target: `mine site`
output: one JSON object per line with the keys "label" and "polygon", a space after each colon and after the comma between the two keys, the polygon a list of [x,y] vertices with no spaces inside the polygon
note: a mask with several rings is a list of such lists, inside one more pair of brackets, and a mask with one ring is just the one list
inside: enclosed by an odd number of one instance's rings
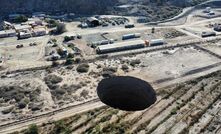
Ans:
{"label": "mine site", "polygon": [[20,3],[5,0],[0,7],[0,109],[0,134],[112,134],[221,134],[221,0],[193,0],[189,1],[167,0],[154,1],[148,0],[123,0],[103,1],[85,0],[73,2],[73,0],[55,1],[49,0],[44,2],[39,0]]}

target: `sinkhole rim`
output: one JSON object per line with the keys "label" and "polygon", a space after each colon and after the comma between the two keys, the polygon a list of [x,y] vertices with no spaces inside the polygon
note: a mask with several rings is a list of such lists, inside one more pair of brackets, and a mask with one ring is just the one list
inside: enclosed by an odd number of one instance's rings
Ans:
{"label": "sinkhole rim", "polygon": [[141,79],[135,77],[127,76],[114,76],[116,77],[112,77],[101,80],[98,85],[97,90],[97,94],[100,100],[105,104],[113,108],[122,110],[127,111],[139,111],[147,109],[149,107],[156,102],[157,98],[156,97],[156,93],[151,85],[147,82]]}

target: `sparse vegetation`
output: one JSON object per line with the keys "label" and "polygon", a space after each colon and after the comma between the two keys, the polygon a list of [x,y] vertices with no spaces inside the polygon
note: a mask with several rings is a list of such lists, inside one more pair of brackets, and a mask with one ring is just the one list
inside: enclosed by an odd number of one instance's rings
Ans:
{"label": "sparse vegetation", "polygon": [[2,114],[9,114],[14,108],[15,107],[11,106],[7,108],[5,108],[2,112]]}
{"label": "sparse vegetation", "polygon": [[77,71],[77,72],[82,73],[87,73],[89,70],[89,66],[90,68],[89,64],[84,63],[79,65],[78,64]]}
{"label": "sparse vegetation", "polygon": [[65,64],[66,65],[72,65],[74,62],[75,61],[71,58],[67,58]]}
{"label": "sparse vegetation", "polygon": [[49,24],[48,27],[51,28],[56,27],[58,23],[56,20],[52,19],[46,19],[45,21]]}
{"label": "sparse vegetation", "polygon": [[128,72],[129,67],[126,65],[122,65],[121,69],[126,72],[127,70]]}
{"label": "sparse vegetation", "polygon": [[28,130],[25,131],[24,134],[39,134],[38,131],[39,131],[37,125],[33,124],[29,126]]}
{"label": "sparse vegetation", "polygon": [[[73,120],[62,120],[60,124],[54,123],[55,127],[50,131],[61,133],[66,131],[70,133],[80,132],[83,133],[132,133],[130,132],[138,133],[142,131],[148,133],[156,132],[154,130],[165,132],[172,128],[176,127],[176,123],[184,122],[189,126],[181,129],[182,132],[188,132],[191,127],[195,127],[197,122],[201,121],[200,118],[204,118],[203,114],[207,112],[208,108],[217,108],[212,106],[218,99],[221,93],[219,89],[221,83],[215,80],[211,82],[211,77],[216,78],[214,79],[220,78],[219,74],[213,74],[215,75],[206,76],[202,78],[196,79],[192,82],[188,82],[169,87],[166,89],[167,93],[161,93],[170,96],[166,98],[163,97],[158,103],[154,104],[152,108],[143,112],[125,112],[110,108],[106,109],[104,108],[94,111],[93,110],[86,113],[82,113],[78,116],[77,120],[73,116]],[[80,97],[87,98],[89,94],[87,90],[81,90]],[[208,90],[201,90],[200,86],[202,81],[206,81],[210,81],[204,88]],[[62,88],[67,91],[70,87],[67,85],[63,85]],[[213,131],[217,128],[215,127],[211,130],[206,129],[205,127],[203,131]],[[156,109],[152,111],[151,116],[148,112],[152,109]],[[75,123],[81,120],[83,121],[79,124]],[[172,124],[164,124],[168,121]],[[47,128],[47,126],[43,126],[40,128]],[[186,122],[187,117],[190,122]],[[159,125],[161,128],[165,128],[167,129],[159,129]],[[159,92],[164,92],[163,89]],[[202,107],[202,110],[197,109]],[[198,88],[194,88],[197,86],[198,84]],[[193,98],[193,93],[195,97]],[[149,118],[144,118],[147,116]],[[162,126],[167,125],[167,127]],[[197,102],[203,103],[201,104]],[[182,118],[182,120],[178,119]],[[72,129],[68,129],[71,127]]]}
{"label": "sparse vegetation", "polygon": [[28,17],[27,17],[24,15],[20,15],[18,16],[14,19],[15,24],[16,23],[20,23],[28,21]]}
{"label": "sparse vegetation", "polygon": [[60,77],[56,75],[52,74],[47,76],[44,78],[46,84],[50,83],[54,84],[58,84],[58,83],[62,82],[63,79]]}
{"label": "sparse vegetation", "polygon": [[74,36],[65,36],[64,38],[64,42],[67,42],[75,39]]}
{"label": "sparse vegetation", "polygon": [[83,90],[80,94],[80,96],[85,97],[83,98],[87,98],[89,93],[87,90]]}
{"label": "sparse vegetation", "polygon": [[[220,63],[220,38],[211,38],[202,40],[193,38],[191,34],[183,34],[189,32],[198,35],[201,30],[211,28],[215,25],[208,21],[200,21],[202,17],[196,14],[207,14],[200,11],[191,11],[191,17],[186,15],[189,11],[176,20],[163,22],[152,22],[170,18],[182,12],[182,5],[178,6],[172,3],[196,4],[197,0],[187,0],[183,1],[173,0],[164,0],[128,1],[122,0],[115,5],[116,1],[105,1],[99,0],[90,6],[79,6],[78,1],[73,1],[72,6],[78,6],[83,8],[68,8],[68,2],[54,2],[51,7],[55,5],[60,8],[49,9],[58,13],[49,12],[40,13],[38,18],[29,19],[27,23],[22,23],[21,26],[31,25],[30,30],[15,30],[14,23],[10,24],[11,19],[3,22],[0,29],[9,31],[2,31],[3,35],[12,30],[12,36],[20,36],[32,33],[33,38],[16,41],[15,37],[2,39],[3,43],[0,52],[0,121],[3,125],[0,132],[7,130],[13,125],[14,131],[17,126],[22,128],[26,125],[38,121],[41,126],[32,125],[26,130],[14,133],[38,134],[46,133],[53,134],[86,133],[98,134],[109,133],[212,133],[220,131],[219,119],[217,115],[221,114],[220,106],[221,84],[221,71],[182,83],[186,80],[204,75],[211,71],[219,69]],[[106,103],[100,103],[101,97],[97,87],[102,79],[111,81],[105,78],[116,76],[134,76],[149,81],[152,86],[156,88],[157,101],[146,110],[133,112],[121,111],[107,106],[100,107]],[[127,45],[127,41],[122,41],[122,35],[129,34],[139,35],[144,48],[129,51],[104,54],[97,54],[102,50],[100,46],[109,43],[106,47],[120,43]],[[131,84],[135,86],[132,94],[127,87],[125,93],[131,95],[125,103],[132,108],[131,100],[134,104],[143,100],[148,103],[148,98],[144,99],[146,92],[138,91],[142,85],[127,81],[127,85]],[[151,39],[164,39],[165,45],[156,46]],[[116,99],[118,94],[123,100],[125,94],[120,92],[121,87],[112,92]],[[80,15],[82,9],[87,13],[89,7],[98,15]],[[44,27],[48,35],[40,37],[34,37]],[[16,21],[20,23],[27,21],[27,17],[19,16]],[[118,15],[123,17],[105,16],[98,16],[105,13]],[[149,24],[137,24],[136,19],[144,20]],[[185,23],[189,23],[186,29],[177,25]],[[100,25],[96,28],[90,27],[94,22]],[[108,95],[108,101],[123,104],[118,101],[111,100]],[[133,101],[133,96],[139,96],[141,100],[137,99]],[[62,117],[68,117],[59,121],[53,121]],[[21,4],[17,6],[33,5],[27,3]],[[127,31],[126,27],[136,27]],[[81,22],[82,29],[76,26]],[[72,112],[73,118],[69,116],[68,112]],[[115,82],[109,86],[115,88]],[[60,6],[54,3],[61,3],[65,4]],[[40,10],[41,4],[36,4]],[[38,11],[33,6],[32,11]],[[62,18],[56,20],[47,18]],[[20,11],[26,13],[25,8]],[[76,9],[80,11],[70,13]],[[199,23],[192,23],[198,19]],[[72,32],[77,35],[70,36]],[[103,6],[104,2],[109,6]],[[96,111],[93,107],[99,107]],[[217,9],[213,11],[218,14]],[[135,18],[130,16],[140,16]],[[66,8],[64,12],[62,7]],[[136,40],[132,39],[131,43]],[[157,27],[161,25],[165,27]]]}
{"label": "sparse vegetation", "polygon": [[138,65],[142,62],[138,59],[130,61],[130,65],[134,67],[137,65]]}
{"label": "sparse vegetation", "polygon": [[172,109],[171,112],[172,115],[177,114],[177,112],[178,108],[176,107]]}
{"label": "sparse vegetation", "polygon": [[21,109],[25,108],[27,104],[28,103],[30,102],[25,102],[24,98],[23,100],[22,100],[18,103],[18,107]]}
{"label": "sparse vegetation", "polygon": [[64,23],[58,23],[56,27],[56,34],[61,34],[65,32],[66,32],[66,27]]}
{"label": "sparse vegetation", "polygon": [[55,121],[54,131],[53,129],[54,133],[59,134],[61,133],[66,134],[71,134],[70,128],[68,128],[68,125],[67,127],[63,121],[57,121],[56,123]]}

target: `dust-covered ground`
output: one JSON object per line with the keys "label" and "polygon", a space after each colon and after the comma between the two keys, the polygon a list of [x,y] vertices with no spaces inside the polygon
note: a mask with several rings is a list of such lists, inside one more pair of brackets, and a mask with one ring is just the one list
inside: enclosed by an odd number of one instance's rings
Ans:
{"label": "dust-covered ground", "polygon": [[158,87],[161,83],[170,85],[170,81],[178,79],[180,80],[175,82],[178,83],[183,82],[182,77],[190,77],[196,74],[200,76],[204,75],[211,71],[215,71],[220,68],[220,60],[219,58],[194,46],[188,46],[184,47],[180,47],[172,49],[140,54],[128,56],[97,60],[92,62],[83,61],[70,65],[54,67],[50,67],[47,69],[8,73],[1,74],[0,86],[3,93],[0,97],[1,99],[0,103],[1,107],[1,116],[0,116],[2,123],[16,119],[20,119],[29,116],[33,116],[58,109],[92,100],[97,98],[96,88],[100,80],[104,78],[116,75],[123,76],[128,75],[138,77],[151,83],[154,87]]}
{"label": "dust-covered ground", "polygon": [[[142,111],[132,112],[121,111],[116,109],[111,108],[107,106],[92,110],[83,113],[77,114],[72,117],[66,118],[62,120],[50,123],[38,127],[38,132],[42,134],[53,133],[143,133],[162,134],[167,132],[172,133],[188,133],[219,134],[221,131],[220,127],[221,115],[221,99],[220,101],[221,93],[221,82],[220,80],[221,76],[221,72],[220,71],[183,83],[179,83],[179,84],[157,90],[158,101],[154,105],[147,109]],[[26,130],[20,133],[28,132],[34,128],[33,127]]]}

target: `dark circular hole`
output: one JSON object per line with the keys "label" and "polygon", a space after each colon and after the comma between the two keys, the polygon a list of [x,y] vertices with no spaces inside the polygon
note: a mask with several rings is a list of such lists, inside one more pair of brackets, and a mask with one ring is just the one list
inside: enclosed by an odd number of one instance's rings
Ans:
{"label": "dark circular hole", "polygon": [[147,108],[156,102],[156,94],[154,90],[150,84],[140,79],[132,77],[126,76],[119,76],[117,77],[113,77],[105,79],[102,80],[98,85],[97,89],[97,93],[101,101],[107,105],[111,107],[116,108],[121,110],[132,111],[136,111],[143,110]]}

